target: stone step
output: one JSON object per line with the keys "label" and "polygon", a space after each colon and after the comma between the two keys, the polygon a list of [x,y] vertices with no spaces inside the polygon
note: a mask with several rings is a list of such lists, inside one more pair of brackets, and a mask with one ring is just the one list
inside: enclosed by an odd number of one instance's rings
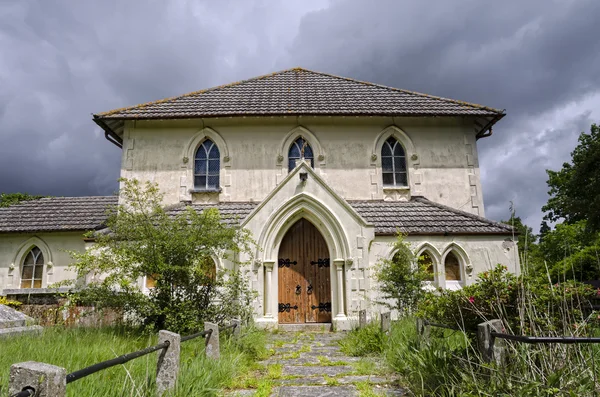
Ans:
{"label": "stone step", "polygon": [[304,323],[300,324],[278,324],[278,330],[284,332],[322,332],[320,333],[331,331],[332,327],[331,323]]}
{"label": "stone step", "polygon": [[355,388],[351,386],[281,386],[278,391],[277,396],[284,397],[342,397],[359,396]]}
{"label": "stone step", "polygon": [[282,374],[285,376],[289,375],[296,376],[308,377],[321,376],[327,375],[328,376],[337,376],[343,374],[349,374],[354,371],[353,367],[349,366],[293,366],[285,365],[282,369]]}
{"label": "stone step", "polygon": [[5,320],[0,322],[0,330],[3,329],[13,328],[18,327],[22,327],[26,326],[26,320],[24,319],[19,319],[17,320]]}
{"label": "stone step", "polygon": [[17,327],[0,329],[0,338],[22,334],[33,334],[37,333],[38,334],[43,331],[43,326],[34,325],[32,326]]}

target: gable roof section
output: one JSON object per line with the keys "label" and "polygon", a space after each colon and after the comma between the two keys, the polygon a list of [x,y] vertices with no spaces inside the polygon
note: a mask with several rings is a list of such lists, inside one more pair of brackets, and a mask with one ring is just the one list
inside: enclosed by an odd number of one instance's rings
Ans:
{"label": "gable roof section", "polygon": [[107,209],[111,206],[115,206],[118,200],[117,196],[92,196],[88,197],[64,197],[44,198],[36,200],[26,201],[0,209],[0,233],[9,232],[36,232],[79,231],[96,230],[102,227],[107,218]]}
{"label": "gable roof section", "polygon": [[410,91],[309,70],[301,68],[294,68],[229,84],[193,92],[183,95],[97,114],[93,117],[103,119],[158,119],[230,116],[295,115],[371,115],[394,116],[458,116],[493,116],[504,115],[504,111],[470,103]]}
{"label": "gable roof section", "polygon": [[363,218],[375,226],[375,234],[382,235],[394,235],[399,231],[403,233],[414,234],[512,234],[513,230],[510,226],[430,201],[423,197],[413,196],[409,202],[375,201],[348,201]]}
{"label": "gable roof section", "polygon": [[[352,208],[369,224],[374,224],[376,235],[392,235],[399,231],[410,234],[513,234],[510,226],[433,202],[421,197],[414,197],[407,202],[371,201],[348,201]],[[107,217],[107,207],[117,205],[117,196],[93,196],[91,197],[71,197],[47,198],[23,202],[4,208],[0,208],[0,233],[22,233],[97,230],[103,228]],[[217,208],[220,212],[224,222],[230,225],[240,225],[259,204],[254,202],[224,202],[217,204],[194,204],[188,205],[199,211],[209,208]],[[187,205],[182,204],[168,209],[168,213],[175,215],[185,209]]]}

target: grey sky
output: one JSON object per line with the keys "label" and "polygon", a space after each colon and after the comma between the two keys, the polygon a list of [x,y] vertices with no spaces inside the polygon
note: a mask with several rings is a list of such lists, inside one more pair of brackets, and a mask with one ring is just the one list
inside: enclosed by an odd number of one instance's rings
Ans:
{"label": "grey sky", "polygon": [[116,189],[121,150],[108,143],[91,119],[91,113],[166,97],[296,66],[507,109],[508,116],[495,127],[493,137],[478,141],[487,216],[494,219],[507,218],[509,201],[514,201],[518,213],[537,231],[541,218],[540,207],[547,201],[545,168],[558,169],[575,146],[578,134],[600,118],[600,42],[594,25],[600,18],[600,2],[593,0],[483,2],[479,0],[443,1],[354,0],[310,1],[173,1],[141,0],[89,2],[64,0],[5,0],[0,3],[0,190],[65,196],[109,194]]}

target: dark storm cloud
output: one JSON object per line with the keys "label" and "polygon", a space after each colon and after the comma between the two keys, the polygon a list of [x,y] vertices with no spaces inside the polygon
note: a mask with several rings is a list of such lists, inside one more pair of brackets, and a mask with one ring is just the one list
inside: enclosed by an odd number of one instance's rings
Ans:
{"label": "dark storm cloud", "polygon": [[506,218],[509,199],[515,201],[518,212],[536,228],[540,218],[539,208],[546,202],[545,168],[558,168],[568,158],[580,130],[587,130],[593,116],[576,107],[556,118],[554,126],[539,122],[547,115],[588,94],[600,91],[600,46],[595,25],[600,15],[600,3],[594,0],[481,2],[476,0],[412,2],[392,0],[362,1],[229,1],[217,2],[140,0],[89,2],[62,0],[11,0],[0,3],[0,191],[25,191],[38,194],[64,195],[109,194],[116,188],[121,152],[105,140],[102,131],[92,123],[90,114],[183,93],[294,66],[301,66],[331,73],[507,109],[508,116],[495,127],[493,137],[480,141],[479,149],[488,217]]}
{"label": "dark storm cloud", "polygon": [[480,141],[479,149],[487,216],[497,219],[508,218],[509,200],[513,200],[519,213],[537,230],[541,217],[540,208],[547,201],[545,168],[559,168],[575,145],[579,132],[589,128],[590,116],[577,113],[564,116],[559,125],[544,131],[528,122],[547,112],[600,90],[600,40],[595,32],[600,12],[600,2],[594,0],[568,1],[511,1],[507,2],[445,1],[412,2],[392,0],[369,2],[350,0],[335,2],[330,8],[308,14],[303,18],[298,36],[289,50],[290,63],[301,63],[307,67],[383,84],[507,109],[508,116],[496,126],[493,137]]}
{"label": "dark storm cloud", "polygon": [[268,40],[264,36],[282,37],[267,31],[268,25],[256,35],[250,29],[264,15],[276,19],[281,7],[271,7],[265,12],[265,2],[209,2],[123,1],[81,2],[45,1],[9,1],[0,3],[0,192],[24,191],[35,194],[58,195],[87,195],[110,194],[116,189],[122,152],[104,139],[103,133],[91,120],[91,114],[120,107],[158,99],[228,82],[227,78],[249,77],[242,70],[260,74],[271,67],[270,62],[255,62],[270,59],[261,54],[272,46],[281,44],[278,39]]}

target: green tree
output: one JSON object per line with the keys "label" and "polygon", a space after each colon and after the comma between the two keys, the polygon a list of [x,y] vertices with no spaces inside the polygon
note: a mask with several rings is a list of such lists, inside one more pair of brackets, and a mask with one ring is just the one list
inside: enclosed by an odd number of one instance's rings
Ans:
{"label": "green tree", "polygon": [[30,195],[26,193],[0,193],[0,207],[7,207],[18,203],[22,201],[36,200],[44,197],[45,196],[34,195]]}
{"label": "green tree", "polygon": [[545,219],[553,222],[563,219],[568,223],[574,223],[579,221],[586,220],[588,229],[594,231],[600,231],[600,126],[592,123],[589,134],[582,132],[577,146],[571,154],[571,163],[564,163],[560,171],[547,170],[549,191],[550,198],[541,211],[547,211]]}
{"label": "green tree", "polygon": [[417,259],[410,247],[404,240],[404,236],[399,234],[394,244],[393,250],[395,253],[392,259],[385,259],[379,262],[374,275],[379,283],[379,288],[384,300],[382,303],[391,308],[396,309],[401,313],[407,314],[413,311],[416,307],[418,302],[424,295],[423,282],[427,280],[430,275],[427,270],[427,265],[418,263]]}
{"label": "green tree", "polygon": [[579,221],[571,224],[565,223],[557,224],[553,230],[547,232],[540,244],[540,251],[550,271],[551,278],[555,281],[566,279],[585,280],[591,280],[600,279],[600,233],[591,233],[589,232],[585,221]]}
{"label": "green tree", "polygon": [[[89,236],[95,239],[95,247],[83,253],[71,252],[76,261],[73,265],[79,280],[86,280],[85,287],[75,293],[75,300],[91,301],[100,307],[118,307],[132,318],[141,320],[145,325],[154,329],[167,329],[177,332],[190,332],[198,329],[204,320],[220,321],[235,316],[249,317],[252,298],[244,277],[239,270],[215,276],[214,257],[227,257],[232,259],[242,252],[250,252],[252,242],[247,232],[224,224],[217,209],[209,209],[198,212],[189,207],[175,215],[169,213],[162,207],[162,195],[155,184],[143,184],[136,180],[120,180],[124,183],[119,193],[123,203],[110,211],[106,232],[97,232]],[[155,285],[145,294],[142,290],[140,281],[145,277],[152,277]]]}

